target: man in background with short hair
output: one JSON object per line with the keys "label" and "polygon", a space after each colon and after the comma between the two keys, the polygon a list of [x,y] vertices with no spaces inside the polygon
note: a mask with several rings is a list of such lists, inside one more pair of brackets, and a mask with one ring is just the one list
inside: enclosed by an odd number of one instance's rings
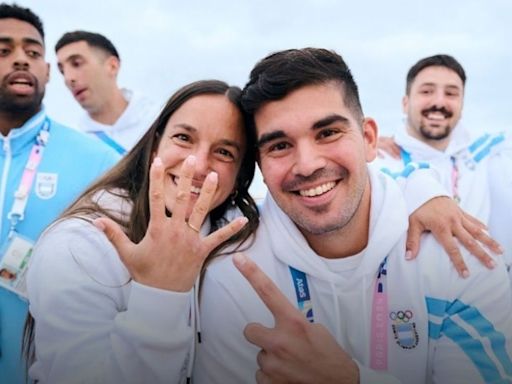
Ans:
{"label": "man in background with short hair", "polygon": [[130,90],[118,87],[117,78],[121,64],[121,60],[117,50],[111,41],[101,34],[85,31],[76,31],[66,33],[59,39],[55,47],[58,60],[58,67],[64,78],[65,83],[75,99],[86,112],[78,123],[78,129],[95,136],[106,143],[122,155],[132,147],[149,127],[159,112],[158,106],[148,99]]}
{"label": "man in background with short hair", "polygon": [[21,354],[22,332],[28,309],[25,290],[24,277],[33,245],[42,231],[94,180],[118,161],[119,156],[108,147],[70,128],[63,126],[47,116],[42,102],[49,77],[49,65],[45,60],[44,30],[41,20],[28,8],[2,3],[0,10],[0,271],[8,271],[0,274],[0,383],[5,384],[25,384],[25,367]]}
{"label": "man in background with short hair", "polygon": [[[512,264],[512,237],[509,232],[512,225],[512,217],[509,212],[512,208],[512,143],[505,133],[491,133],[473,132],[461,122],[466,80],[466,74],[462,66],[454,57],[444,54],[439,54],[421,59],[409,69],[406,79],[405,95],[402,100],[402,105],[405,116],[405,127],[399,130],[394,137],[396,156],[384,152],[377,161],[378,165],[392,173],[400,171],[411,162],[425,162],[438,171],[441,182],[463,210],[474,216],[489,226],[490,234],[502,244],[505,258],[508,264]],[[387,139],[380,139],[385,143]]]}

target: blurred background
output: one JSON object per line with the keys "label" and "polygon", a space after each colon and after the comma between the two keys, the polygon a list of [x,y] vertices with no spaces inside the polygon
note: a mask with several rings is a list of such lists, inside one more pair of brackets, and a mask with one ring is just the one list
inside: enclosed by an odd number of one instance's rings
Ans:
{"label": "blurred background", "polygon": [[[64,85],[62,77],[57,70],[54,49],[55,43],[64,32],[81,29],[102,33],[112,40],[120,54],[122,64],[118,84],[139,91],[161,104],[180,86],[199,79],[216,78],[241,86],[245,85],[250,69],[259,59],[276,50],[312,46],[333,49],[342,55],[350,66],[359,86],[364,113],[377,119],[381,134],[390,135],[402,126],[401,99],[403,95],[406,71],[419,59],[437,53],[447,53],[456,57],[465,68],[468,77],[463,116],[464,125],[476,130],[505,130],[511,125],[507,114],[512,108],[512,51],[510,47],[512,36],[512,2],[507,0],[482,0],[424,1],[398,0],[379,1],[291,0],[216,1],[134,0],[23,0],[16,3],[30,8],[42,18],[46,30],[47,59],[52,65],[51,79],[44,103],[53,118],[72,126],[82,111]],[[264,194],[263,182],[258,177],[252,191],[258,198]]]}

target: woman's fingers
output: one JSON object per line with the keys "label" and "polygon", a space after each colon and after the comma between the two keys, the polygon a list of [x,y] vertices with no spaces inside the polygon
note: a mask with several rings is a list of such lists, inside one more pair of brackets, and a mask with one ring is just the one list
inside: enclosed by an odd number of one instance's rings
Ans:
{"label": "woman's fingers", "polygon": [[246,217],[239,217],[223,227],[212,233],[203,239],[205,248],[208,251],[207,254],[214,249],[223,242],[227,240],[231,237],[237,233],[247,224],[248,220]]}
{"label": "woman's fingers", "polygon": [[150,217],[150,221],[157,222],[161,221],[165,218],[164,177],[164,168],[161,159],[156,156],[150,168],[149,181],[149,201]]}
{"label": "woman's fingers", "polygon": [[131,264],[129,258],[132,253],[131,249],[134,245],[121,228],[116,222],[108,218],[98,218],[93,221],[93,224],[104,233],[117,251],[123,263],[129,268]]}
{"label": "woman's fingers", "polygon": [[195,171],[195,167],[196,159],[194,155],[189,155],[182,164],[180,175],[177,184],[177,192],[175,198],[174,206],[172,208],[172,218],[175,223],[181,223],[185,222],[187,212],[190,198],[192,182]]}
{"label": "woman's fingers", "polygon": [[199,196],[188,219],[188,225],[192,228],[200,228],[210,210],[211,204],[217,188],[218,176],[216,172],[210,172],[205,179]]}

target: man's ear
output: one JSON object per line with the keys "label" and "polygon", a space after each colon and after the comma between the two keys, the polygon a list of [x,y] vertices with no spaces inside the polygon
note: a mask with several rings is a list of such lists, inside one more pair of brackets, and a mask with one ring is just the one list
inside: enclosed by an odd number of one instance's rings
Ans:
{"label": "man's ear", "polygon": [[49,82],[50,78],[50,63],[46,63],[47,67],[46,82],[47,83]]}
{"label": "man's ear", "polygon": [[367,117],[368,118],[364,118],[362,126],[363,130],[363,138],[365,142],[365,147],[366,161],[369,162],[373,161],[377,155],[378,128],[377,124],[375,120]]}
{"label": "man's ear", "polygon": [[109,56],[106,60],[105,64],[107,67],[109,73],[112,77],[116,78],[120,69],[120,62],[118,58],[114,56]]}
{"label": "man's ear", "polygon": [[402,99],[402,112],[405,114],[407,114],[409,99],[407,95],[404,95]]}

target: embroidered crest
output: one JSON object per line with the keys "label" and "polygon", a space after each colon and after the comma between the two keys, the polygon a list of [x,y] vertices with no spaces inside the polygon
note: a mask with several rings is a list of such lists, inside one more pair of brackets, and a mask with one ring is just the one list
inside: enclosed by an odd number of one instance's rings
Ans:
{"label": "embroidered crest", "polygon": [[403,311],[401,310],[396,312],[394,311],[390,312],[389,316],[393,323],[391,326],[393,331],[394,338],[396,342],[401,348],[406,349],[411,349],[415,348],[418,344],[419,340],[419,336],[417,331],[415,322],[413,320],[413,313],[411,310],[407,310]]}
{"label": "embroidered crest", "polygon": [[39,172],[36,177],[35,192],[38,197],[42,199],[50,199],[56,194],[57,188],[58,174],[54,173],[43,173]]}

